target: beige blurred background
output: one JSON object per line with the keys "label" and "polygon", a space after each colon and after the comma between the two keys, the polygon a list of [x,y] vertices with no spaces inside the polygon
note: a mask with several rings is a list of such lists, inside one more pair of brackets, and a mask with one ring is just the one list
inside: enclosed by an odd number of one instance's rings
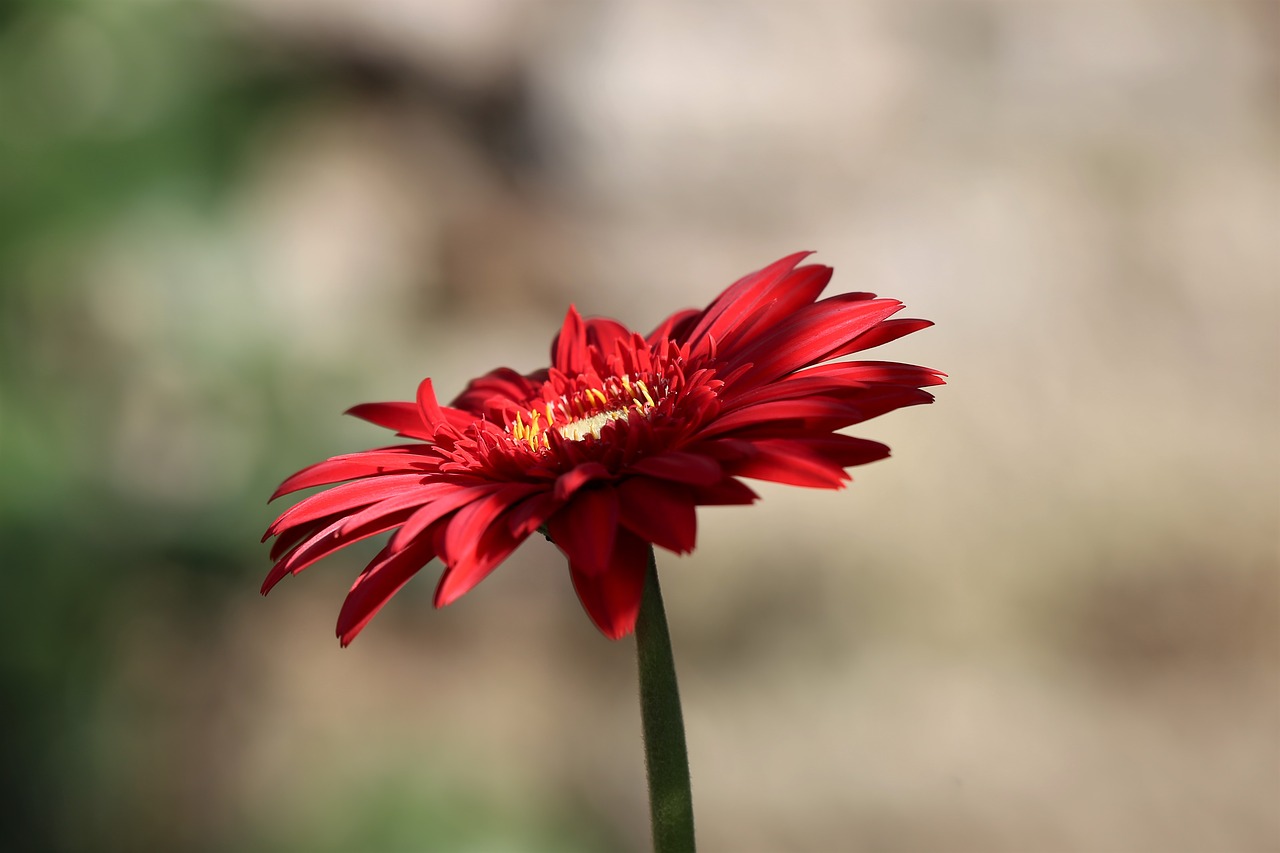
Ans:
{"label": "beige blurred background", "polygon": [[898,412],[855,431],[895,450],[839,494],[763,486],[757,507],[703,510],[696,553],[660,556],[685,705],[703,850],[1153,853],[1280,851],[1280,59],[1280,5],[1222,0],[913,0],[778,2],[163,0],[19,0],[0,10],[0,526],[6,591],[0,592],[4,849],[78,851],[645,851],[649,838],[631,643],[604,641],[579,610],[558,553],[534,540],[461,603],[433,613],[429,568],[345,651],[331,634],[342,596],[373,547],[338,555],[260,599],[268,493],[303,464],[389,440],[340,412],[358,401],[410,398],[423,375],[447,396],[490,367],[538,368],[567,303],[646,329],[676,308],[703,304],[736,277],[799,248],[836,268],[835,288],[893,295],[939,325],[876,354],[949,372],[936,406]]}

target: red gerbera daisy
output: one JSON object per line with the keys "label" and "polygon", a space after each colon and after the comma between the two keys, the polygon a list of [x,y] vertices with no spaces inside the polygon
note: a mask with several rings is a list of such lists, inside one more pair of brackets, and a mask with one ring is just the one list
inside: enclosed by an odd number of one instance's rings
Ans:
{"label": "red gerbera daisy", "polygon": [[808,253],[796,253],[736,282],[703,310],[682,310],[645,337],[608,318],[583,319],[572,306],[551,348],[551,366],[526,376],[503,367],[475,380],[448,406],[439,405],[430,378],[420,384],[415,402],[362,403],[348,412],[415,441],[341,456],[304,468],[286,480],[271,499],[308,487],[341,483],[298,502],[274,521],[263,538],[278,537],[262,592],[348,544],[391,529],[396,532],[357,578],[340,612],[336,632],[345,646],[406,582],[436,556],[446,566],[434,596],[437,608],[449,604],[475,586],[532,533],[541,529],[567,556],[573,585],[587,613],[605,635],[616,640],[632,630],[637,618],[651,544],[683,554],[694,548],[698,505],[749,504],[758,497],[738,477],[836,489],[849,479],[844,469],[888,456],[887,446],[835,431],[892,410],[933,400],[922,388],[943,382],[938,371],[891,362],[835,360],[931,325],[923,319],[889,319],[903,304],[853,292],[815,301],[832,276],[830,267],[798,264]]}

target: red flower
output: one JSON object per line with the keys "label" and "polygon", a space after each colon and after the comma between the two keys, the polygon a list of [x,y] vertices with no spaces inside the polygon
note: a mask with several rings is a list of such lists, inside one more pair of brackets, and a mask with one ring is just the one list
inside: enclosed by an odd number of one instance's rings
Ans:
{"label": "red flower", "polygon": [[438,404],[430,378],[420,384],[416,401],[358,404],[350,412],[415,442],[339,456],[303,469],[286,480],[271,499],[308,487],[341,483],[302,500],[279,516],[263,538],[278,537],[262,592],[348,544],[393,529],[395,533],[353,584],[338,618],[337,633],[345,646],[407,581],[436,556],[446,565],[434,597],[437,608],[451,603],[480,582],[530,534],[542,529],[567,556],[573,584],[588,615],[605,635],[616,640],[634,629],[651,543],[682,554],[696,545],[696,505],[750,504],[758,497],[738,477],[836,489],[850,478],[843,469],[888,456],[883,444],[834,432],[892,410],[933,400],[921,387],[942,383],[941,373],[924,368],[880,361],[833,361],[931,325],[922,319],[887,319],[903,306],[897,301],[854,292],[815,301],[832,276],[828,266],[796,266],[808,253],[797,253],[739,280],[704,309],[677,312],[644,337],[609,318],[583,319],[572,306],[551,348],[551,367],[526,376],[503,367],[473,381],[448,407]]}

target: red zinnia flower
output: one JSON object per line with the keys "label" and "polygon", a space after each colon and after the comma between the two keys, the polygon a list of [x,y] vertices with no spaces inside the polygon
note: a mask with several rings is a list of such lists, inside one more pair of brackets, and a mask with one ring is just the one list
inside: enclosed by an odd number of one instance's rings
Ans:
{"label": "red zinnia flower", "polygon": [[448,407],[439,405],[430,378],[420,383],[416,401],[360,404],[348,412],[416,441],[332,458],[301,470],[282,483],[273,498],[308,487],[341,483],[301,501],[280,515],[263,538],[278,537],[262,592],[348,544],[395,528],[390,540],[357,578],[340,612],[336,632],[345,646],[407,581],[436,556],[446,565],[434,597],[437,608],[451,603],[480,582],[530,534],[541,529],[565,553],[580,602],[599,629],[614,640],[630,632],[637,618],[651,543],[682,554],[695,547],[696,505],[750,504],[758,497],[738,477],[836,489],[850,478],[843,469],[888,456],[886,445],[834,432],[889,411],[933,400],[921,387],[942,383],[941,373],[921,367],[878,361],[833,361],[931,325],[927,320],[886,319],[903,307],[898,301],[855,292],[815,301],[832,276],[830,267],[798,264],[808,253],[797,253],[739,280],[704,309],[676,312],[645,337],[608,318],[583,319],[572,306],[551,348],[551,366],[526,376],[503,367],[475,380]]}

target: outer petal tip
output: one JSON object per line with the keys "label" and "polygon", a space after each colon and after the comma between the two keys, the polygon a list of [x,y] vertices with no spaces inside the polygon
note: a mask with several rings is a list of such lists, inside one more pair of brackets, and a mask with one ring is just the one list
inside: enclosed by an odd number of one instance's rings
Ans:
{"label": "outer petal tip", "polygon": [[639,613],[649,556],[649,546],[644,540],[624,529],[619,528],[612,560],[608,570],[598,574],[588,574],[571,565],[570,570],[572,581],[581,603],[598,630],[611,640],[620,639],[633,631]]}

